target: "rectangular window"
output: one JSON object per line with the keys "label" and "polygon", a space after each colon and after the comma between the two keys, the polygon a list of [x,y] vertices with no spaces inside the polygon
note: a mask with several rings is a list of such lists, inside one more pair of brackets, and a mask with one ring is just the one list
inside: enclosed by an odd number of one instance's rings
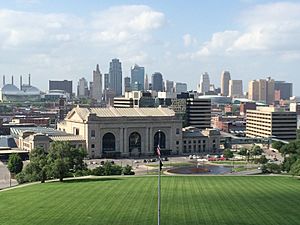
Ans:
{"label": "rectangular window", "polygon": [[179,141],[176,141],[176,145],[179,145]]}
{"label": "rectangular window", "polygon": [[176,128],[176,134],[180,134],[180,129],[178,128]]}
{"label": "rectangular window", "polygon": [[91,130],[91,137],[94,138],[95,138],[95,130]]}
{"label": "rectangular window", "polygon": [[79,135],[79,128],[73,128],[73,131],[74,135]]}
{"label": "rectangular window", "polygon": [[95,149],[93,148],[95,148],[95,144],[91,144],[91,148]]}

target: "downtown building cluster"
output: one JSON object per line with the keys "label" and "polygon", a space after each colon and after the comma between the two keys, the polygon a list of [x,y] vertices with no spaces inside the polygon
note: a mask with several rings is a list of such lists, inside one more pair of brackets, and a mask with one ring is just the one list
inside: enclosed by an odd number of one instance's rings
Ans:
{"label": "downtown building cluster", "polygon": [[[161,147],[163,154],[172,155],[197,154],[201,155],[221,153],[226,144],[249,143],[272,139],[287,141],[296,139],[297,119],[297,114],[300,114],[297,98],[292,98],[292,84],[282,81],[276,81],[270,78],[249,81],[248,91],[244,92],[242,80],[232,79],[229,71],[222,71],[221,76],[221,88],[217,87],[210,82],[210,78],[207,72],[202,74],[196,91],[188,91],[186,83],[165,80],[161,72],[155,72],[149,77],[145,72],[145,68],[136,64],[130,68],[130,76],[123,77],[122,65],[119,59],[112,59],[109,65],[108,73],[102,73],[98,64],[92,74],[92,81],[88,82],[85,77],[79,78],[76,95],[73,91],[73,83],[69,80],[49,80],[49,91],[44,93],[31,85],[30,78],[28,85],[20,85],[20,89],[15,86],[12,79],[12,84],[6,84],[4,79],[1,95],[3,102],[10,102],[12,110],[10,113],[1,113],[2,120],[0,124],[3,135],[7,135],[17,141],[14,146],[25,153],[38,146],[42,147],[47,151],[52,141],[69,141],[75,146],[85,147],[90,158],[151,156],[158,144],[158,134],[162,139]],[[30,113],[26,113],[26,106],[35,102],[48,106],[43,110],[30,106]],[[36,97],[30,99],[27,95],[35,90]],[[12,102],[23,102],[25,106],[19,107]]]}

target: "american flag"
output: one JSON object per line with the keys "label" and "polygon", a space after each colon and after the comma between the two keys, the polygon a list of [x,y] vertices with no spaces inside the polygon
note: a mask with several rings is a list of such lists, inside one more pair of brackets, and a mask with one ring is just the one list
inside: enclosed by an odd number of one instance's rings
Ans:
{"label": "american flag", "polygon": [[159,145],[158,144],[157,149],[157,154],[160,158],[161,154]]}

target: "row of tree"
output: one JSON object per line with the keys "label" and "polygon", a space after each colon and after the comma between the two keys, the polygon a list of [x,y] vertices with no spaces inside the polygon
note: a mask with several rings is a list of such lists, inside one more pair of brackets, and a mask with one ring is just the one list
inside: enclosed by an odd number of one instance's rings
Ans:
{"label": "row of tree", "polygon": [[66,177],[78,176],[93,175],[101,176],[118,175],[124,174],[125,175],[133,175],[134,173],[131,166],[127,166],[123,168],[110,162],[106,162],[103,166],[92,170],[88,169],[84,159],[87,155],[85,149],[72,147],[69,142],[52,142],[47,154],[43,148],[35,148],[30,153],[30,163],[22,169],[23,165],[21,158],[16,154],[12,154],[9,159],[8,168],[12,173],[16,174],[16,177],[19,183],[31,182],[36,181],[40,181],[43,183],[48,179],[53,179],[58,178],[61,182]]}
{"label": "row of tree", "polygon": [[300,176],[300,140],[297,139],[297,140],[289,142],[288,144],[284,144],[284,143],[278,141],[274,141],[272,144],[272,148],[276,149],[281,153],[284,158],[284,160],[282,164],[282,171],[285,171],[295,176]]}

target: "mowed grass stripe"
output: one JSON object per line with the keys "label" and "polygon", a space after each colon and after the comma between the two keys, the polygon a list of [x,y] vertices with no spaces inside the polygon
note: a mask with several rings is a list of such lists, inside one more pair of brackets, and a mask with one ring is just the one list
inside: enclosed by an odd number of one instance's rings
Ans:
{"label": "mowed grass stripe", "polygon": [[276,216],[273,216],[274,220],[275,218],[277,222],[283,221],[281,222],[289,222],[289,224],[299,224],[298,217],[294,215],[297,214],[297,208],[299,204],[299,198],[298,198],[300,191],[300,183],[298,180],[298,185],[295,187],[290,186],[290,182],[287,182],[286,179],[279,179],[281,178],[277,179],[278,185],[274,186],[271,179],[266,180],[267,185],[272,187],[269,195],[272,195],[272,201],[285,202],[287,198],[288,199],[289,199],[288,205],[285,207],[281,207],[283,206],[279,204],[273,205],[275,206],[268,209],[272,211],[270,214],[273,214],[273,212],[276,212]]}
{"label": "mowed grass stripe", "polygon": [[[67,182],[59,183],[60,182],[33,185],[0,193],[0,224],[6,225],[17,224],[28,224],[32,225],[39,224],[48,225],[67,224],[113,224],[124,225],[137,224],[141,225],[156,224],[157,216],[157,177],[148,177],[117,178]],[[275,224],[299,224],[300,218],[300,180],[284,177],[227,177],[223,176],[217,177],[174,177],[162,176],[162,209],[161,214],[162,224],[219,224]]]}

